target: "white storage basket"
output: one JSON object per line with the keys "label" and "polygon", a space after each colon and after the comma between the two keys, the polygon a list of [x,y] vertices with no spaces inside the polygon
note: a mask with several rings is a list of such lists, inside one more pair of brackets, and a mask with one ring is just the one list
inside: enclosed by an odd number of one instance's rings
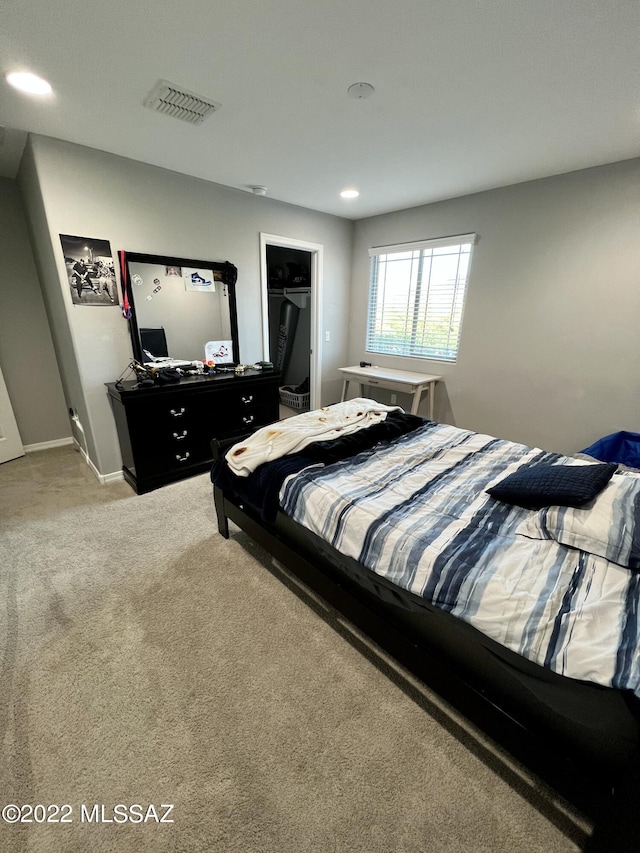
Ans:
{"label": "white storage basket", "polygon": [[304,393],[295,393],[291,386],[281,386],[279,390],[280,401],[283,405],[301,412],[309,410],[310,402],[310,392]]}

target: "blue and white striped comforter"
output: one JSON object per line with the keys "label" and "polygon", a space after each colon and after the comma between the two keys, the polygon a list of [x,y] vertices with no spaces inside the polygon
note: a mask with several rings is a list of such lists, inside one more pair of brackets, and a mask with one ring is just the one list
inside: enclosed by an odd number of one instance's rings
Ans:
{"label": "blue and white striped comforter", "polygon": [[446,425],[430,423],[387,446],[323,468],[309,468],[286,479],[279,498],[286,513],[335,547],[375,572],[467,622],[506,647],[565,676],[640,693],[639,574],[599,556],[546,539],[533,539],[519,534],[537,513],[498,501],[485,493],[486,488],[526,463],[575,461],[558,455]]}

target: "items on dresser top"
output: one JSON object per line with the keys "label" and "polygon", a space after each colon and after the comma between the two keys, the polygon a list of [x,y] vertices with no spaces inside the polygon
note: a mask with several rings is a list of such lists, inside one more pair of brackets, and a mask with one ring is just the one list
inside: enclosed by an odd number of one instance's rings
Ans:
{"label": "items on dresser top", "polygon": [[[192,376],[210,376],[225,373],[243,374],[248,371],[273,371],[273,363],[261,361],[250,365],[241,364],[221,365],[213,362],[195,361],[183,361],[166,357],[154,357],[152,361],[141,364],[135,361],[130,362],[115,382],[115,387],[120,390],[134,390],[138,388],[147,388],[157,384],[163,384],[167,382],[179,382],[183,377]],[[126,379],[137,377],[138,383],[126,385]]]}
{"label": "items on dresser top", "polygon": [[115,420],[122,457],[124,477],[139,494],[208,470],[212,463],[211,441],[243,435],[278,419],[280,373],[276,371],[255,370],[247,367],[243,373],[237,375],[234,370],[208,375],[182,376],[178,382],[139,387],[136,381],[121,381],[106,385]]}

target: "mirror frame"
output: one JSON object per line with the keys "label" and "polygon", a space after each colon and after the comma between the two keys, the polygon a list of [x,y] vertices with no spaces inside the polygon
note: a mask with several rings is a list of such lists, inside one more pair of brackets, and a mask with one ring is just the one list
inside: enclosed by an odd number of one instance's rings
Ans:
{"label": "mirror frame", "polygon": [[240,362],[238,333],[237,310],[235,287],[237,276],[237,268],[228,261],[218,262],[126,251],[121,249],[118,253],[120,265],[120,271],[123,294],[126,294],[129,306],[128,319],[134,359],[138,364],[143,364],[143,355],[135,304],[133,289],[131,285],[130,263],[145,263],[168,266],[187,267],[210,269],[214,272],[220,273],[222,283],[227,286],[229,306],[232,343],[232,353],[233,365]]}

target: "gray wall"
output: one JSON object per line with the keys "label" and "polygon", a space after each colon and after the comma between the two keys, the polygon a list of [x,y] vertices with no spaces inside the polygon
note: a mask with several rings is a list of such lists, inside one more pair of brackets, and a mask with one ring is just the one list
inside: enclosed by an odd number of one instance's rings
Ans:
{"label": "gray wall", "polygon": [[[640,243],[638,236],[640,201],[640,160],[632,160],[380,216],[353,223],[59,141],[38,137],[31,139],[18,176],[44,295],[43,302],[15,181],[0,180],[0,360],[24,443],[35,444],[70,436],[66,405],[75,407],[86,430],[89,455],[99,472],[107,475],[120,469],[119,449],[103,384],[116,378],[132,356],[127,326],[118,308],[73,307],[70,300],[58,234],[65,233],[110,239],[112,249],[229,260],[239,268],[238,293],[242,360],[260,358],[259,231],[325,244],[323,329],[331,332],[331,343],[323,343],[323,404],[339,399],[338,367],[365,359],[377,363],[439,373],[445,377],[436,394],[437,419],[555,450],[572,453],[613,430],[639,430],[639,389]],[[471,231],[478,234],[458,362],[451,364],[365,355],[364,346],[370,246]]]}
{"label": "gray wall", "polygon": [[[446,422],[560,452],[575,452],[605,434],[620,430],[640,431],[640,336],[637,329],[640,318],[640,160],[636,159],[356,221],[351,288],[349,364],[356,364],[363,358],[376,364],[442,374],[446,380],[437,387],[435,417]],[[456,364],[364,354],[369,268],[368,247],[471,232],[478,234],[465,309],[459,358]]]}
{"label": "gray wall", "polygon": [[322,402],[334,402],[339,396],[338,368],[346,360],[348,297],[353,224],[349,221],[214,184],[58,140],[31,136],[19,176],[36,248],[35,253],[60,364],[67,404],[77,410],[86,433],[89,458],[103,476],[120,470],[121,463],[113,419],[103,384],[116,378],[125,369],[132,356],[127,324],[117,307],[73,306],[59,240],[61,233],[109,240],[115,260],[119,249],[146,253],[230,261],[238,267],[237,293],[241,360],[249,363],[262,358],[259,235],[261,231],[324,245],[323,330],[331,331],[331,342],[323,345]]}
{"label": "gray wall", "polygon": [[71,436],[60,376],[25,219],[19,188],[16,182],[7,178],[0,179],[0,362],[23,444],[27,446],[62,440]]}

